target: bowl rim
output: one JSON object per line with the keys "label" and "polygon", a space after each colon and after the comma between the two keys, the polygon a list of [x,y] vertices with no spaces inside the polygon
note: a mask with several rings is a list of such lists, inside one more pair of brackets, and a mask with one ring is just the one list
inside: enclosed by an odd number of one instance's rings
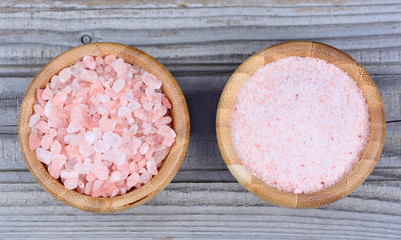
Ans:
{"label": "bowl rim", "polygon": [[[62,53],[54,58],[42,68],[32,81],[25,95],[20,108],[18,134],[22,154],[27,165],[31,173],[44,189],[63,203],[81,210],[98,213],[106,213],[123,211],[141,205],[154,197],[168,185],[177,173],[184,159],[188,145],[190,132],[190,122],[187,104],[181,89],[172,74],[159,62],[151,56],[140,50],[130,46],[122,44],[110,42],[98,42],[87,44],[72,48]],[[52,178],[43,164],[37,158],[34,151],[30,151],[28,137],[30,132],[29,119],[33,112],[33,105],[36,100],[36,90],[43,87],[50,81],[52,76],[59,73],[63,68],[68,67],[80,60],[87,55],[104,57],[111,54],[122,58],[127,62],[133,65],[136,65],[156,75],[163,83],[162,90],[170,100],[173,106],[170,110],[170,115],[172,119],[173,128],[177,134],[176,141],[172,146],[168,155],[164,160],[163,164],[160,168],[158,174],[152,177],[151,181],[142,186],[141,188],[132,190],[121,196],[111,197],[106,198],[100,197],[97,198],[79,193],[75,190],[69,190],[57,179]]]}
{"label": "bowl rim", "polygon": [[[254,54],[242,63],[234,72],[226,84],[220,98],[216,116],[216,132],[219,148],[225,163],[232,174],[247,190],[267,202],[280,206],[290,208],[313,208],[320,207],[341,199],[348,195],[361,185],[371,173],[379,158],[383,147],[385,135],[386,124],[383,103],[378,89],[374,82],[364,68],[356,61],[344,52],[326,44],[312,41],[289,41],[270,46]],[[333,64],[348,73],[362,91],[368,105],[370,118],[370,130],[368,142],[363,154],[350,172],[341,180],[332,186],[328,187],[316,192],[305,194],[298,194],[281,191],[268,185],[252,175],[239,158],[231,139],[231,111],[235,100],[239,90],[249,77],[259,68],[269,63],[289,56],[310,57],[319,58]]]}

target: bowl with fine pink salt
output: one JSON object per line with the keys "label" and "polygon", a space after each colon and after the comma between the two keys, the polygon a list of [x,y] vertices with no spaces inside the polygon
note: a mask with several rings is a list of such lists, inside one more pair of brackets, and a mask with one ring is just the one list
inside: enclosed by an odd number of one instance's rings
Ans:
{"label": "bowl with fine pink salt", "polygon": [[290,208],[311,208],[323,206],[345,197],[361,185],[370,174],[379,158],[383,146],[385,134],[385,114],[380,94],[374,82],[366,71],[353,59],[342,51],[321,43],[305,41],[294,41],[275,45],[256,53],[239,66],[227,83],[220,98],[216,120],[216,130],[219,147],[226,165],[237,180],[252,193],[269,203]]}
{"label": "bowl with fine pink salt", "polygon": [[22,153],[32,174],[45,189],[62,202],[82,210],[102,213],[126,210],[144,203],[160,192],[173,178],[181,165],[185,155],[189,138],[189,117],[186,102],[181,90],[174,78],[158,61],[142,51],[125,45],[114,43],[92,43],[68,50],[50,61],[35,77],[27,91],[20,110],[19,127],[19,136]]}

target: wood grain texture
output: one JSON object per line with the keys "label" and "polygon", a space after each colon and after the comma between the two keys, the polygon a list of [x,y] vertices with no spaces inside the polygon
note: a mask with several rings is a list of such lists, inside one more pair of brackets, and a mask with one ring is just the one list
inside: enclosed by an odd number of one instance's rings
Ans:
{"label": "wood grain texture", "polygon": [[[400,181],[385,183],[379,182],[369,182],[346,198],[323,208],[306,210],[280,208],[268,204],[248,192],[239,183],[173,183],[145,205],[119,214],[95,215],[77,210],[60,203],[36,184],[0,184],[0,203],[2,209],[0,230],[4,238],[28,237],[45,238],[50,234],[55,238],[75,238],[78,231],[81,238],[102,238],[109,235],[115,238],[135,238],[145,239],[166,237],[170,239],[181,238],[228,238],[241,239],[246,238],[267,239],[337,239],[398,239],[401,226],[400,195],[396,193],[401,186]],[[51,231],[47,226],[51,226]]]}
{"label": "wood grain texture", "polygon": [[[89,1],[3,0],[0,4],[0,214],[0,238],[73,238],[78,230],[85,238],[115,238],[170,239],[178,238],[267,239],[399,239],[401,234],[400,196],[401,182],[401,119],[400,112],[401,46],[401,3],[397,0],[318,1],[314,0],[268,0],[264,1],[204,0],[147,1],[129,0],[112,1],[104,0]],[[19,149],[16,122],[19,107],[29,83],[45,64],[62,52],[82,44],[81,39],[85,35],[91,36],[92,42],[111,41],[132,45],[154,56],[173,74],[186,96],[191,118],[191,137],[184,163],[171,184],[150,202],[121,214],[95,215],[77,210],[60,203],[38,185],[27,169]],[[373,78],[381,92],[388,122],[383,152],[374,170],[365,183],[348,197],[322,208],[307,210],[296,210],[273,207],[247,192],[229,173],[219,153],[214,132],[215,116],[219,96],[226,82],[235,69],[247,58],[263,48],[288,40],[312,40],[326,43],[344,51],[359,62]],[[52,229],[42,227],[54,224]]]}
{"label": "wood grain texture", "polygon": [[[18,128],[19,141],[23,157],[29,169],[33,175],[46,190],[62,202],[82,210],[100,213],[120,211],[141,205],[152,198],[168,185],[173,178],[182,164],[188,145],[190,124],[188,110],[185,99],[180,88],[175,80],[170,73],[156,60],[147,54],[137,49],[125,45],[113,43],[93,43],[71,49],[58,56],[51,61],[38,73],[29,86],[21,105]],[[48,172],[45,166],[38,159],[35,152],[30,149],[28,137],[31,131],[28,125],[29,120],[33,113],[33,106],[36,101],[36,93],[38,89],[43,89],[50,81],[55,74],[81,60],[83,57],[88,56],[99,56],[103,58],[109,55],[114,55],[118,58],[122,58],[128,63],[139,67],[155,75],[163,84],[161,88],[163,92],[170,101],[173,106],[170,110],[173,128],[177,135],[169,153],[158,170],[158,174],[152,178],[149,182],[140,188],[130,191],[126,194],[119,196],[107,198],[89,196],[73,191],[67,189],[60,181],[53,178]]]}

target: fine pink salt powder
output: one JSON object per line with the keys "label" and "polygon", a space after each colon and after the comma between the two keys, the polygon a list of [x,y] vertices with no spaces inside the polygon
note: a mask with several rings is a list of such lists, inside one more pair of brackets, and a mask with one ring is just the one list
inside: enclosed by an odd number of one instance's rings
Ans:
{"label": "fine pink salt powder", "polygon": [[138,188],[150,181],[152,177],[158,173],[158,169],[169,152],[172,145],[175,141],[176,133],[171,127],[171,118],[168,112],[172,106],[161,90],[162,82],[149,72],[127,63],[122,59],[109,54],[106,58],[87,56],[72,66],[64,69],[54,76],[44,89],[37,89],[37,100],[34,106],[34,113],[31,117],[29,123],[31,130],[29,137],[29,145],[31,150],[36,152],[38,159],[46,165],[51,176],[56,179],[60,179],[66,188],[75,189],[80,193],[97,197],[111,197],[124,194],[132,188]]}
{"label": "fine pink salt powder", "polygon": [[240,158],[253,175],[269,185],[283,191],[295,193],[311,193],[333,185],[342,179],[353,167],[360,158],[366,146],[370,127],[368,107],[361,91],[354,81],[345,72],[333,65],[315,58],[288,57],[268,64],[257,70],[245,83],[240,90],[234,104],[231,119],[231,130],[233,143]]}

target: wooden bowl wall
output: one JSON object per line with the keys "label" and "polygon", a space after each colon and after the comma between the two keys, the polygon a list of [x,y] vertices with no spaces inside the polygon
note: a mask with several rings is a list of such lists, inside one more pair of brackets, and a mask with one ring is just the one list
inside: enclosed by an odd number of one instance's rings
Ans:
{"label": "wooden bowl wall", "polygon": [[[279,44],[269,47],[255,54],[242,63],[233,74],[227,83],[224,89],[219,102],[216,119],[216,130],[219,147],[224,160],[230,171],[234,176],[244,187],[257,196],[266,201],[276,205],[292,208],[313,208],[325,205],[338,200],[348,195],[364,182],[375,166],[381,153],[383,147],[385,135],[385,115],[383,105],[380,94],[374,82],[366,71],[353,59],[343,52],[330,46],[316,42],[302,41],[294,41]],[[347,176],[333,186],[321,190],[317,192],[306,194],[297,194],[281,191],[266,184],[251,174],[239,158],[232,142],[231,135],[231,113],[234,102],[241,87],[256,70],[265,65],[278,59],[286,58],[292,56],[311,57],[322,59],[338,67],[347,73],[357,84],[362,91],[368,105],[370,116],[370,133],[367,146],[361,158]]]}
{"label": "wooden bowl wall", "polygon": [[[45,189],[59,200],[69,205],[82,210],[96,212],[100,213],[105,212],[112,212],[125,210],[142,204],[149,200],[159,193],[174,177],[181,165],[186,152],[189,139],[190,121],[186,101],[180,87],[167,69],[151,56],[137,49],[125,45],[114,43],[93,43],[74,48],[67,51],[58,56],[48,63],[36,76],[29,87],[23,100],[20,111],[19,122],[19,137],[21,149],[26,162],[32,174]],[[37,158],[34,151],[29,150],[28,137],[30,133],[30,128],[28,125],[29,119],[33,112],[33,106],[36,100],[36,90],[39,88],[44,88],[53,75],[57,74],[63,69],[72,65],[80,60],[87,55],[104,57],[111,54],[122,58],[127,62],[133,65],[136,65],[152,73],[163,83],[162,90],[171,102],[173,107],[170,112],[172,118],[173,128],[177,135],[176,141],[172,146],[171,150],[161,166],[157,175],[152,178],[150,182],[138,189],[130,191],[127,194],[110,198],[96,198],[79,193],[74,190],[67,190],[60,181],[51,177],[45,167]]]}

